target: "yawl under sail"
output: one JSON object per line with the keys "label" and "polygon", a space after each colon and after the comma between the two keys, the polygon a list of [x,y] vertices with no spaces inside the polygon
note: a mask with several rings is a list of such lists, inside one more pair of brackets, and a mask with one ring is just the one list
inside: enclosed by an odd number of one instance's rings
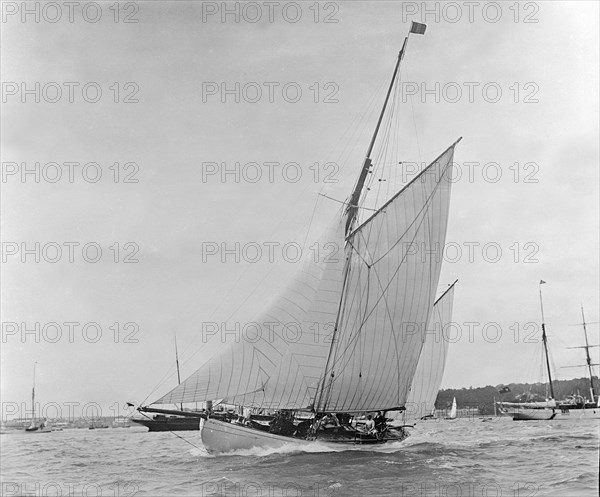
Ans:
{"label": "yawl under sail", "polygon": [[[259,446],[280,446],[292,440],[307,442],[316,439],[335,442],[368,443],[402,440],[406,435],[402,427],[361,431],[351,424],[343,423],[328,430],[316,423],[325,413],[337,413],[345,418],[363,412],[404,410],[426,336],[426,329],[431,317],[443,259],[435,255],[444,246],[448,219],[455,142],[410,182],[364,220],[359,216],[365,198],[367,178],[378,164],[373,150],[390,98],[397,94],[400,64],[406,51],[408,36],[397,59],[392,80],[357,182],[345,208],[326,231],[323,241],[339,248],[337,255],[316,261],[309,260],[277,301],[256,320],[255,339],[232,342],[173,390],[157,400],[153,404],[177,404],[222,399],[223,403],[280,412],[289,430],[262,430],[255,424],[234,424],[207,418],[201,426],[202,441],[209,450],[222,451]],[[292,414],[301,411],[310,417],[304,429],[297,428]],[[423,34],[426,26],[413,22],[410,33]]]}

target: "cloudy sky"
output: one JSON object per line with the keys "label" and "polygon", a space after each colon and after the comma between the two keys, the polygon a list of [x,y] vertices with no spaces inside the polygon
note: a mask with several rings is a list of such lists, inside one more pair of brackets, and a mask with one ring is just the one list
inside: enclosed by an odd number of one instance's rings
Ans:
{"label": "cloudy sky", "polygon": [[[399,49],[412,21],[428,23],[426,36],[412,35],[403,65],[398,137],[403,165],[389,180],[398,186],[415,175],[409,163],[426,163],[462,135],[455,157],[459,174],[453,187],[446,259],[439,290],[458,278],[453,316],[462,334],[451,347],[442,387],[478,386],[539,379],[540,334],[527,324],[540,322],[538,283],[542,278],[546,319],[557,377],[582,376],[585,371],[560,367],[584,363],[581,350],[565,349],[582,343],[580,304],[590,322],[599,321],[598,261],[599,99],[597,2],[531,2],[497,8],[484,2],[472,11],[461,1],[452,8],[430,2],[427,15],[420,2],[347,2],[284,2],[270,12],[267,3],[225,4],[234,13],[224,15],[222,2],[131,2],[113,10],[108,2],[87,10],[47,9],[23,16],[18,4],[3,4],[2,88],[2,401],[20,403],[29,399],[33,362],[38,361],[38,398],[42,403],[97,402],[108,413],[108,406],[155,397],[173,384],[173,335],[177,333],[183,376],[191,374],[217,346],[202,340],[202,323],[249,319],[271,299],[300,265],[282,246],[306,246],[340,205],[318,194],[341,200],[347,197],[357,176]],[[598,324],[589,324],[591,343],[598,343]],[[264,251],[253,261],[257,245]]]}

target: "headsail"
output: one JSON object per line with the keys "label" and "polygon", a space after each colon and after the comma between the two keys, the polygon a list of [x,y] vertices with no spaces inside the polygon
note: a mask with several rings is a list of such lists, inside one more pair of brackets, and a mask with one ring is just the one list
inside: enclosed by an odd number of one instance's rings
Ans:
{"label": "headsail", "polygon": [[415,371],[435,298],[440,273],[447,226],[451,186],[453,155],[456,143],[450,147],[348,237],[347,256],[350,260],[340,316],[318,408],[322,410],[347,411],[385,410],[404,406]]}
{"label": "headsail", "polygon": [[328,245],[333,250],[322,251],[328,254],[321,260],[308,260],[291,284],[276,301],[270,309],[248,326],[248,332],[237,340],[230,337],[232,342],[177,387],[153,403],[158,404],[181,403],[220,399],[240,405],[268,408],[297,409],[308,408],[315,396],[315,392],[324,369],[334,325],[339,308],[344,264],[344,228],[340,215],[336,219],[323,237],[320,246]]}
{"label": "headsail", "polygon": [[404,424],[411,424],[432,413],[435,408],[435,402],[441,383],[445,367],[449,343],[445,334],[447,327],[452,322],[452,313],[454,294],[454,283],[437,299],[428,325],[425,339],[417,367],[406,402],[406,410],[403,415]]}

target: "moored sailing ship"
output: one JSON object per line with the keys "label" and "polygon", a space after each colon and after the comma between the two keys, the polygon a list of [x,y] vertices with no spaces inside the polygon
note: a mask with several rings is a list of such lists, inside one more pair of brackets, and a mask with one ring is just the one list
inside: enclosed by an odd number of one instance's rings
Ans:
{"label": "moored sailing ship", "polygon": [[544,315],[541,285],[546,283],[540,279],[539,288],[540,305],[542,321],[541,327],[542,329],[542,342],[548,380],[550,397],[543,401],[509,402],[497,402],[498,406],[501,413],[508,416],[512,416],[514,421],[521,420],[550,420],[556,417],[557,413],[556,409],[557,405],[554,399],[554,392],[548,351],[547,338]]}
{"label": "moored sailing ship", "polygon": [[[232,342],[173,390],[155,401],[159,405],[211,401],[240,406],[244,413],[235,423],[218,420],[208,414],[201,424],[201,438],[208,450],[218,452],[257,447],[279,447],[289,443],[307,444],[316,440],[327,443],[374,444],[404,440],[407,434],[403,427],[386,425],[387,412],[404,411],[425,340],[427,325],[431,319],[443,260],[434,255],[445,242],[448,219],[454,149],[459,140],[452,144],[411,181],[375,209],[364,207],[366,194],[378,171],[386,161],[385,147],[394,117],[390,100],[398,104],[399,69],[408,43],[408,35],[397,59],[392,79],[356,184],[343,209],[336,214],[321,241],[339,248],[339,255],[316,261],[307,261],[289,286],[268,310],[255,321],[258,339]],[[251,412],[260,410],[274,414],[271,423],[260,423]],[[426,25],[413,23],[409,33],[424,34]],[[331,330],[330,340],[323,340],[322,330]],[[159,409],[141,407],[142,412],[159,412]],[[380,154],[372,153],[379,137]],[[386,136],[378,136],[382,122]],[[412,249],[416,247],[420,250],[416,257]]]}

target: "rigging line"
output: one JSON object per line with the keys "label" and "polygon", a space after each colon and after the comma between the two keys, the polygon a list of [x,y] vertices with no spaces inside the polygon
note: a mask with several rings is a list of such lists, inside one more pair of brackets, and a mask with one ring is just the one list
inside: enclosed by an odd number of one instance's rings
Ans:
{"label": "rigging line", "polygon": [[319,193],[316,198],[314,204],[313,210],[310,218],[309,221],[308,227],[305,235],[302,247],[302,253],[304,253],[308,236],[309,235],[312,224],[317,207],[319,201],[319,197],[320,193]]}
{"label": "rigging line", "polygon": [[[434,226],[431,217],[433,217],[431,213],[432,210],[435,209],[435,198],[432,202],[431,208],[426,211],[425,216],[427,222],[425,230],[429,238],[429,247],[433,246],[433,232]],[[434,265],[434,258],[432,255],[429,259],[429,275],[428,288],[430,296],[433,292],[434,302],[435,300],[435,291],[433,288],[434,283],[433,280],[435,278]],[[426,195],[426,191],[424,183],[422,185],[422,191],[423,195]],[[437,203],[440,211],[442,210],[441,201]],[[444,170],[445,175],[446,169],[450,167],[450,163],[449,162]],[[435,246],[433,250],[438,250]],[[437,216],[441,219],[442,216]],[[438,225],[438,232],[440,227]],[[435,213],[439,215],[439,212]],[[439,278],[439,272],[438,274],[438,280]],[[437,290],[437,283],[436,288]]]}
{"label": "rigging line", "polygon": [[[397,352],[397,337],[394,331],[394,327],[393,325],[394,321],[392,315],[389,311],[388,299],[386,295],[390,290],[392,281],[390,281],[389,285],[384,289],[381,284],[381,280],[379,277],[379,273],[376,269],[376,275],[380,284],[380,288],[382,289],[382,295],[387,312],[390,319],[390,323],[392,328],[392,335],[395,342]],[[413,308],[420,308],[422,307],[420,294],[419,297],[419,301],[416,306],[412,301],[410,307]],[[400,388],[399,376],[401,376],[399,367],[397,367],[398,387]],[[396,287],[399,283],[399,278],[394,278],[396,281]],[[391,377],[387,378],[386,385],[391,381]],[[400,393],[398,390],[398,404],[399,402]],[[428,294],[428,295],[432,296],[431,289]],[[396,366],[400,366],[398,361],[396,361]],[[411,297],[414,301],[414,292]],[[421,338],[421,347],[423,341]],[[415,282],[415,279],[412,280]],[[395,317],[395,311],[394,314]],[[416,363],[415,366],[416,369]]]}
{"label": "rigging line", "polygon": [[390,183],[385,179],[386,173],[385,163],[387,162],[388,152],[394,147],[390,147],[390,143],[393,135],[392,130],[395,116],[398,115],[397,108],[397,88],[398,82],[396,81],[390,100],[389,111],[386,116],[384,127],[384,139],[378,148],[374,163],[375,167],[369,185],[369,189],[373,188],[373,184],[377,181],[376,188],[376,194],[373,202],[376,207],[383,190],[383,183],[386,182],[389,191]]}
{"label": "rigging line", "polygon": [[[391,313],[387,297],[383,299],[386,312],[390,321],[391,332],[394,343],[394,349],[397,360],[396,362],[398,366],[396,369],[397,377],[397,385],[400,386],[400,354],[398,348],[398,337],[396,336],[396,332],[394,328],[394,320]],[[383,288],[382,282],[376,267],[374,267],[374,272],[381,291],[384,296],[388,290]]]}
{"label": "rigging line", "polygon": [[[382,133],[384,137],[384,143],[380,144],[374,157],[373,164],[374,166],[366,188],[370,189],[374,181],[376,176],[380,174],[381,168],[378,164],[381,160],[382,154],[389,142],[391,117],[392,116],[396,106],[394,99],[394,92],[391,92],[392,99],[386,109],[385,104],[383,109],[389,111],[383,115],[382,113],[381,118],[385,118],[383,129]],[[397,89],[397,72],[395,72],[393,83],[394,87],[389,91]],[[365,202],[368,195],[364,193],[362,201]],[[373,141],[370,150],[372,152]],[[391,95],[388,92],[388,97]],[[386,97],[386,104],[388,100]],[[380,121],[377,128],[379,128]],[[382,188],[378,188],[379,191]]]}
{"label": "rigging line", "polygon": [[[419,210],[418,215],[415,219],[407,228],[400,238],[389,248],[389,250],[380,256],[379,259],[375,260],[372,265],[376,264],[393,250],[402,239],[406,233],[413,225],[419,217],[423,217],[418,227],[420,228],[421,224],[425,221],[427,217],[426,215],[429,211],[430,203],[432,203],[435,197],[434,196],[437,192],[441,183],[438,182],[429,196],[426,200],[422,208]],[[424,212],[423,216],[420,215]]]}
{"label": "rigging line", "polygon": [[[144,402],[166,381],[166,379],[172,375],[173,367],[171,367],[165,376],[146,398]],[[318,202],[318,198],[314,205],[313,211],[303,244],[306,245],[306,243],[314,217]],[[254,291],[249,293],[239,306],[235,309],[227,319],[228,320],[232,318],[254,293]],[[200,350],[198,348],[192,355],[185,359],[183,363],[184,365],[189,363],[191,359],[195,357]],[[273,270],[273,267],[256,286],[254,290],[262,285],[266,278],[270,275]],[[249,265],[240,276],[235,286],[236,286],[250,268]],[[289,212],[280,222],[274,230],[275,231],[285,220],[289,216]],[[210,314],[213,316],[222,305],[221,303],[218,308]],[[235,287],[232,287],[228,293],[229,296]],[[303,193],[308,187],[308,186],[304,188]],[[226,301],[226,297],[222,302]],[[319,195],[326,196],[321,194]]]}
{"label": "rigging line", "polygon": [[[361,108],[359,112],[354,114],[351,123],[346,129],[338,141],[331,149],[335,149],[342,141],[351,128],[354,128],[347,140],[348,143],[352,143],[352,150],[356,149],[359,143],[362,143],[362,140],[354,139],[357,134],[364,134],[367,122],[370,122],[374,113],[375,108],[374,104],[380,95],[386,83],[385,79],[382,78],[378,86],[372,94],[370,98],[365,105]],[[346,144],[341,150],[338,156],[338,160],[342,162],[342,157],[345,152],[350,153]],[[362,132],[358,130],[362,128]]]}
{"label": "rigging line", "polygon": [[[418,135],[418,131],[416,122],[414,109],[413,96],[414,95],[410,94],[410,99],[413,123],[415,132],[415,135],[417,146],[419,156],[419,160],[422,161],[422,157],[419,139]],[[404,65],[404,69],[406,73],[406,80],[410,82],[408,70],[408,65],[406,62]]]}
{"label": "rigging line", "polygon": [[[397,165],[400,154],[400,132],[401,128],[400,119],[400,112],[396,112],[394,124],[392,131],[393,136],[397,139],[393,144],[391,158],[390,162],[395,165]],[[390,180],[387,185],[386,196],[388,198],[393,194],[393,190],[396,190],[398,169],[397,167],[390,167]],[[398,88],[400,88],[402,81],[401,74],[399,74]],[[393,175],[393,183],[392,180],[392,173]]]}
{"label": "rigging line", "polygon": [[[328,199],[342,204],[347,206],[350,205],[348,202],[339,200],[324,194],[320,193],[317,195],[324,197]],[[357,208],[371,211],[376,212],[379,210],[375,209],[374,209],[363,207],[356,205]]]}
{"label": "rigging line", "polygon": [[[251,267],[249,265],[240,275],[237,281],[230,289],[219,305],[214,310],[209,318],[210,319],[218,312],[224,303],[229,301],[228,297],[232,294],[235,288],[238,288],[239,283]],[[158,390],[174,373],[174,368],[172,365],[167,371],[163,377],[146,397],[143,402],[144,402]],[[342,136],[338,141],[339,144],[352,127],[354,123],[357,123],[357,127],[353,134],[355,134],[361,122],[366,122],[366,110],[360,114],[358,121],[355,117]],[[378,89],[372,95],[370,100],[367,104],[367,110],[369,107],[373,108],[373,104],[385,83],[383,79]],[[244,305],[254,292],[253,290],[244,300],[234,311],[228,320]],[[182,361],[184,365],[188,364],[192,358],[196,356],[200,349],[197,349],[191,356]],[[290,213],[290,209],[273,231],[274,233],[288,217]],[[310,228],[310,223],[303,243],[305,244],[309,234]],[[307,185],[297,198],[303,196],[309,185]],[[316,202],[311,219],[311,224],[313,219],[316,208]],[[266,277],[255,287],[254,291],[260,286]],[[198,339],[195,337],[190,346]]]}
{"label": "rigging line", "polygon": [[412,180],[403,187],[379,209],[377,213],[373,214],[370,218],[366,220],[349,234],[348,233],[347,238],[351,237],[355,233],[361,229],[366,225],[381,212],[383,212],[383,209],[393,202],[397,198],[406,190],[418,180],[426,173],[428,169],[432,168],[447,152],[453,151],[455,146],[462,140],[462,137],[457,140],[451,145],[441,154],[424,169],[417,174]]}
{"label": "rigging line", "polygon": [[[399,263],[396,269],[389,279],[389,282],[386,288],[386,292],[389,286],[396,277],[406,258],[408,254],[404,253],[402,258]],[[421,225],[423,222],[423,218],[417,227],[412,238],[411,243],[415,240],[416,236],[419,234]],[[380,301],[383,296],[383,293],[376,302],[367,317],[367,320],[375,310]],[[343,354],[347,354],[346,353],[352,344],[352,341],[356,341],[355,339],[348,341],[348,345],[344,348]],[[359,335],[364,325],[364,321],[360,326],[358,330]],[[406,234],[406,230],[403,235]],[[414,224],[415,221],[410,225]],[[354,343],[354,348],[356,345]]]}
{"label": "rigging line", "polygon": [[[359,352],[358,356],[359,358],[359,381],[358,390],[355,390],[353,397],[350,400],[350,405],[353,405],[354,400],[357,394],[361,397],[365,387],[362,380],[363,366],[363,342],[358,336],[357,344],[358,342]],[[364,313],[368,307],[368,301],[370,294],[370,277],[368,276],[370,272],[370,268],[367,268],[367,285],[365,291],[366,296],[367,300],[364,304]],[[343,403],[345,404],[348,400],[348,394],[347,392]],[[336,363],[337,357],[334,360],[334,364]],[[362,298],[361,301],[362,304]]]}
{"label": "rigging line", "polygon": [[[203,450],[188,440],[182,437],[176,433],[170,430],[166,430],[170,433],[174,435],[187,443],[191,445],[195,448],[199,450]],[[141,414],[150,420],[152,420],[151,418],[144,413],[140,411],[140,415]]]}
{"label": "rigging line", "polygon": [[[445,154],[441,154],[440,157],[430,164],[430,166],[432,166],[437,163],[438,163],[438,159],[439,159]],[[368,237],[370,238],[371,232],[371,228],[368,233]],[[440,175],[439,183],[440,182],[444,176]],[[401,191],[405,190],[406,189],[408,185],[406,185]],[[449,162],[444,170],[444,174],[449,164]],[[409,183],[409,185],[414,182],[414,180]],[[423,182],[423,190],[425,186]],[[395,196],[397,197],[400,195],[398,194]],[[446,151],[450,150],[448,148]],[[365,223],[363,225],[367,223],[365,221]],[[372,216],[373,217],[376,215]]]}
{"label": "rigging line", "polygon": [[[398,95],[401,87],[401,78],[399,73],[397,84],[394,93],[395,113],[389,117],[391,121],[390,128],[390,136],[391,144],[389,152],[390,162],[393,163],[397,162],[399,152],[398,152],[400,140],[399,141],[401,127],[400,126],[400,114],[399,110],[401,102]],[[391,179],[391,174],[388,174],[390,181],[387,181],[386,194],[386,198],[389,198],[395,187],[395,182],[393,185]]]}
{"label": "rigging line", "polygon": [[[344,276],[342,286],[342,293],[338,307],[331,343],[323,374],[323,380],[321,386],[320,393],[317,389],[315,396],[318,391],[319,397],[314,409],[318,412],[320,408],[323,397],[330,361],[335,345],[335,341],[336,335],[344,307],[344,296],[343,292],[348,292],[347,282],[349,275],[351,258],[349,255],[346,260],[346,265],[344,269]],[[323,408],[323,413],[328,401],[328,393],[325,398],[325,404]],[[331,387],[331,382],[329,385],[329,391]]]}
{"label": "rigging line", "polygon": [[[375,177],[379,175],[383,175],[385,159],[386,159],[392,135],[391,131],[394,118],[398,113],[397,110],[397,96],[398,80],[397,78],[391,95],[390,104],[388,107],[383,132],[384,140],[378,148],[374,163],[375,165],[374,170],[370,179],[369,188],[375,181]],[[379,182],[375,199],[375,206],[377,204],[382,187],[381,181],[377,181]],[[367,196],[365,195],[365,201]]]}

